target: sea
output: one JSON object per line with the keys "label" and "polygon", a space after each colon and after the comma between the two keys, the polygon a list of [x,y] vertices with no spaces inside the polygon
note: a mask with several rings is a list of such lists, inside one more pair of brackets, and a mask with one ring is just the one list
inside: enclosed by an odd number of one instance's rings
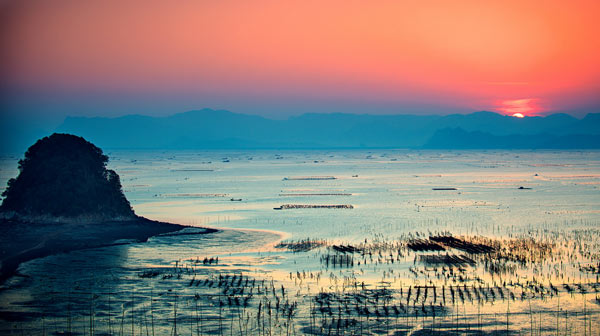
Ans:
{"label": "sea", "polygon": [[[180,234],[157,236],[145,242],[120,241],[118,245],[59,254],[27,262],[0,289],[0,334],[238,335],[345,334],[351,335],[502,334],[600,334],[599,277],[600,269],[600,151],[508,150],[429,150],[355,149],[351,150],[277,150],[151,151],[107,150],[109,168],[119,173],[124,193],[138,215],[157,220],[191,226]],[[17,173],[18,156],[0,157],[0,191]],[[417,250],[414,243],[432,243],[431,237],[456,237],[458,243],[443,243],[441,250]],[[497,253],[492,256],[469,249],[465,246],[492,246]],[[203,227],[218,228],[217,233],[195,234]]]}

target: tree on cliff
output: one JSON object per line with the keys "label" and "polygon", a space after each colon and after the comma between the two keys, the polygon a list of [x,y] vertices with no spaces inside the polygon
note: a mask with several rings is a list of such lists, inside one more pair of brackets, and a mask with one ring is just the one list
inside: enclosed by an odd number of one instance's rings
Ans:
{"label": "tree on cliff", "polygon": [[119,177],[115,171],[106,168],[108,157],[97,147],[83,138],[68,134],[54,134],[39,140],[27,150],[24,157],[18,164],[19,176],[9,180],[7,188],[2,194],[5,198],[0,208],[0,212],[8,213],[25,218],[70,218],[85,217],[109,220],[113,219],[134,218],[135,215],[128,201],[123,194]]}

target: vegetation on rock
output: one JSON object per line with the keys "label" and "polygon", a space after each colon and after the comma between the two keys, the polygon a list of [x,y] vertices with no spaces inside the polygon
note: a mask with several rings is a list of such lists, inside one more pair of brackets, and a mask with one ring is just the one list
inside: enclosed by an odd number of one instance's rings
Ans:
{"label": "vegetation on rock", "polygon": [[94,220],[100,219],[105,220],[135,218],[135,214],[123,193],[118,173],[106,168],[108,157],[97,147],[83,138],[68,134],[55,134],[39,140],[27,150],[24,157],[18,164],[19,176],[9,180],[7,188],[2,194],[5,198],[0,208],[5,216],[14,216],[26,219],[86,218]]}

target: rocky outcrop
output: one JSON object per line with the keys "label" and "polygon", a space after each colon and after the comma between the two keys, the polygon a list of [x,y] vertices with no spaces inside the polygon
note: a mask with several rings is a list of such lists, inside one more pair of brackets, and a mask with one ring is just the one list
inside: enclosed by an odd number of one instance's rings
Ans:
{"label": "rocky outcrop", "polygon": [[15,178],[9,180],[7,188],[2,195],[4,199],[0,208],[0,215],[6,219],[15,219],[26,222],[97,222],[133,220],[137,218],[123,192],[118,174],[112,170],[105,168],[109,158],[103,154],[102,150],[81,137],[68,134],[55,134],[39,140],[27,150],[23,159],[18,163],[19,175]]}

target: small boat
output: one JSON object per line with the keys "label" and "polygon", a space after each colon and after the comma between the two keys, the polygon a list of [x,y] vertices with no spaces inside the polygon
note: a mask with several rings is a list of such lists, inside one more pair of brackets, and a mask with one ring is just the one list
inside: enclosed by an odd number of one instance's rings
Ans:
{"label": "small boat", "polygon": [[282,210],[282,209],[281,205],[280,207],[275,207],[272,209],[277,210]]}
{"label": "small boat", "polygon": [[230,201],[242,201],[242,199],[240,198],[231,198]]}

